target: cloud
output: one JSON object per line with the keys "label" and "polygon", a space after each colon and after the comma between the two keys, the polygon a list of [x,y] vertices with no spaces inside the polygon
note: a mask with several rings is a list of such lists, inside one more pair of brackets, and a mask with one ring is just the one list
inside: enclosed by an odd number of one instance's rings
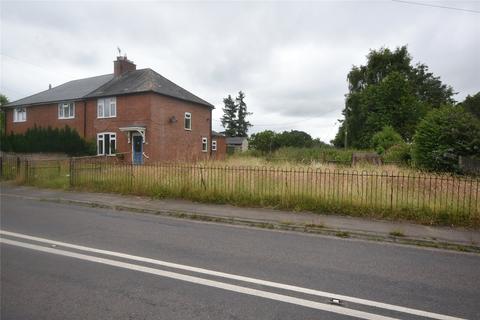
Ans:
{"label": "cloud", "polygon": [[[383,46],[394,47],[407,44],[415,62],[426,63],[432,72],[459,92],[457,100],[479,91],[480,49],[478,14],[427,7],[414,6],[389,1],[377,2],[277,2],[207,2],[203,3],[127,2],[47,2],[18,2],[2,2],[1,18],[2,22],[1,91],[13,100],[46,89],[49,83],[56,85],[74,79],[112,72],[112,63],[119,45],[140,68],[149,67],[215,105],[214,128],[218,130],[223,98],[228,94],[235,95],[241,89],[247,94],[246,100],[252,114],[253,132],[266,129],[281,130],[301,129],[328,142],[335,135],[347,90],[346,76],[352,65],[362,65],[369,50]],[[456,3],[452,5],[480,10],[480,3]]]}

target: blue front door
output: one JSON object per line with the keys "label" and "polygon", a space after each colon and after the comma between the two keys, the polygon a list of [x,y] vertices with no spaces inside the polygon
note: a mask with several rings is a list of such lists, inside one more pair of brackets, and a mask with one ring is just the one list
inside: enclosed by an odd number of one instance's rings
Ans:
{"label": "blue front door", "polygon": [[139,165],[139,164],[143,164],[143,141],[142,136],[138,135],[134,135],[132,138],[133,144],[132,149],[133,147],[133,163]]}

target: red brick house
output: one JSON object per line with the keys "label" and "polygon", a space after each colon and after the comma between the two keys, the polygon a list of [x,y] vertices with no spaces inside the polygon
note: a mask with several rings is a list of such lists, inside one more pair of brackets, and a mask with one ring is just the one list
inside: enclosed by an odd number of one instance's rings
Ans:
{"label": "red brick house", "polygon": [[138,164],[148,161],[189,161],[224,158],[226,150],[223,143],[219,146],[216,138],[212,138],[212,110],[214,106],[191,93],[150,69],[136,69],[136,65],[125,57],[118,57],[114,64],[114,73],[105,75],[71,81],[8,104],[4,108],[6,115],[5,132],[22,133],[33,126],[42,127],[63,127],[67,125],[76,130],[83,138],[96,140],[97,146],[97,154],[102,155],[113,155],[117,153],[123,153],[127,155],[126,159]]}

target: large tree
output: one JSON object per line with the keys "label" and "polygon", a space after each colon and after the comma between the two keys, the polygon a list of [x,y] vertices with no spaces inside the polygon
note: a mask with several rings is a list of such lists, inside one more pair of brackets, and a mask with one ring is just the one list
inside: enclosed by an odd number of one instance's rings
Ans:
{"label": "large tree", "polygon": [[472,96],[468,95],[463,102],[459,103],[459,106],[463,107],[465,110],[469,112],[475,116],[479,119],[480,119],[480,92],[478,92]]}
{"label": "large tree", "polygon": [[[2,109],[0,109],[0,135],[6,134],[5,133],[5,123],[6,119],[4,110]],[[0,107],[1,107],[9,103],[9,99],[3,94],[0,94]]]}
{"label": "large tree", "polygon": [[241,91],[239,91],[238,95],[235,100],[236,108],[238,113],[237,128],[237,136],[244,137],[248,136],[248,129],[252,126],[249,121],[246,120],[246,116],[251,115],[251,113],[247,111],[247,106],[244,100],[245,98],[245,94]]}
{"label": "large tree", "polygon": [[225,134],[228,136],[237,136],[238,129],[237,127],[238,123],[237,112],[237,107],[231,95],[227,95],[229,96],[223,100],[224,104],[224,108],[222,109],[224,113],[221,119],[222,126],[225,128]]}
{"label": "large tree", "polygon": [[430,73],[427,66],[423,64],[412,65],[411,58],[405,45],[392,51],[386,47],[378,50],[372,50],[367,56],[367,64],[362,66],[353,66],[347,77],[349,88],[345,101],[345,107],[342,113],[345,119],[341,120],[341,126],[333,142],[334,146],[343,147],[346,139],[349,147],[364,148],[371,147],[372,136],[386,126],[391,126],[407,141],[411,141],[415,131],[415,127],[428,111],[447,103],[452,103],[453,89],[441,82],[439,78]]}

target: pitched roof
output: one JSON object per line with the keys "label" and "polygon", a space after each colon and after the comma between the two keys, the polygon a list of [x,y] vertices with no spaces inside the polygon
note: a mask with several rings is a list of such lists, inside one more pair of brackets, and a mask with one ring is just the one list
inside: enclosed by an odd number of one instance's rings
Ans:
{"label": "pitched roof", "polygon": [[113,74],[71,81],[56,87],[22,99],[13,102],[6,105],[6,107],[54,102],[84,98],[89,98],[146,92],[152,92],[171,97],[204,105],[213,108],[213,105],[198,97],[172,82],[151,69],[147,68],[128,72],[118,77],[113,77]]}
{"label": "pitched roof", "polygon": [[93,77],[70,81],[63,84],[30,96],[15,101],[4,105],[7,107],[26,105],[40,104],[52,102],[57,102],[70,100],[74,100],[82,98],[86,95],[114,78],[112,73],[107,75],[104,75]]}
{"label": "pitched roof", "polygon": [[226,140],[227,145],[239,145],[244,144],[242,143],[249,138],[246,137],[227,137]]}

